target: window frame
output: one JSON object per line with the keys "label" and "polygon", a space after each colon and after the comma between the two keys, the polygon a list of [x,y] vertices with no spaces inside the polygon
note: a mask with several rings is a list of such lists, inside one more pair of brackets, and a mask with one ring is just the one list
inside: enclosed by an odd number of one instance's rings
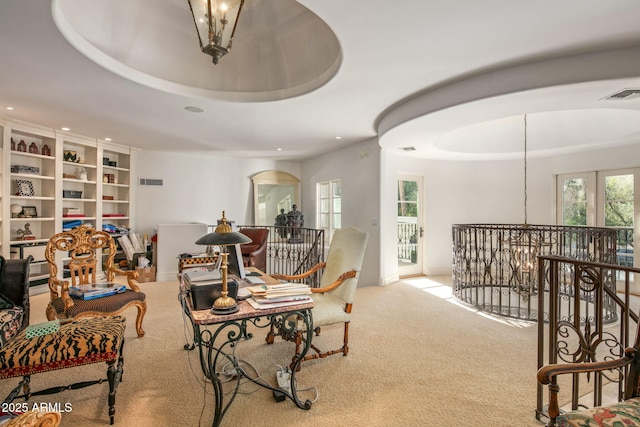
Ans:
{"label": "window frame", "polygon": [[[322,181],[316,183],[317,212],[316,213],[317,222],[316,227],[325,231],[325,235],[326,245],[331,242],[335,230],[341,228],[342,218],[342,186],[341,179],[336,179],[332,180]],[[334,212],[335,201],[339,199],[340,201],[340,212]],[[340,188],[339,196],[334,195],[334,187],[337,183]],[[327,185],[327,197],[322,197],[322,187]],[[327,200],[328,212],[323,212],[323,201]],[[327,217],[327,227],[323,226],[323,218]],[[340,220],[339,226],[336,226],[336,216],[339,216]]]}

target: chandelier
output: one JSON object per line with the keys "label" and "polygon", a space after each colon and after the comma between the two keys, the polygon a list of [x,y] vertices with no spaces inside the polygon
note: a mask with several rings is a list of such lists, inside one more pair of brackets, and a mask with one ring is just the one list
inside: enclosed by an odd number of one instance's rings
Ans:
{"label": "chandelier", "polygon": [[211,56],[214,64],[218,64],[220,58],[228,53],[231,48],[234,35],[240,13],[245,0],[188,0],[196,28],[199,38],[200,47],[203,52]]}
{"label": "chandelier", "polygon": [[545,233],[537,228],[531,228],[527,221],[527,139],[527,116],[525,113],[524,118],[524,223],[512,232],[505,241],[511,256],[511,265],[513,270],[512,283],[512,287],[526,299],[531,295],[537,294],[537,256],[545,252],[544,247],[550,246],[553,242],[545,238]]}

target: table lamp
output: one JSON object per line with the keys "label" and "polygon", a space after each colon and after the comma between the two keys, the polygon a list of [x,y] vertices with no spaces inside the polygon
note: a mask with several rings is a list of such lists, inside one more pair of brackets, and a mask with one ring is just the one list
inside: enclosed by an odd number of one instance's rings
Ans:
{"label": "table lamp", "polygon": [[250,243],[252,240],[247,236],[241,233],[233,231],[231,226],[227,222],[224,211],[223,210],[221,220],[215,231],[199,238],[195,243],[199,245],[220,246],[222,259],[221,266],[222,288],[221,296],[215,300],[211,312],[215,314],[228,314],[235,313],[238,309],[235,299],[228,296],[227,272],[228,264],[228,253],[225,247],[230,245]]}

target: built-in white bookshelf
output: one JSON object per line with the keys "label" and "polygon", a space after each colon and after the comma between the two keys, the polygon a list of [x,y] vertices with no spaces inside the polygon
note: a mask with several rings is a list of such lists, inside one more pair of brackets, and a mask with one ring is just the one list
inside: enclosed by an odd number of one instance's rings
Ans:
{"label": "built-in white bookshelf", "polygon": [[[124,146],[23,122],[6,119],[0,116],[0,157],[2,161],[0,169],[0,253],[6,258],[15,257],[25,253],[39,252],[39,248],[31,248],[47,242],[50,237],[66,228],[68,224],[89,223],[98,230],[109,224],[119,228],[130,228],[132,224],[132,194],[130,186],[133,181],[132,167],[136,150]],[[33,277],[46,275],[47,264],[42,259],[32,264]]]}

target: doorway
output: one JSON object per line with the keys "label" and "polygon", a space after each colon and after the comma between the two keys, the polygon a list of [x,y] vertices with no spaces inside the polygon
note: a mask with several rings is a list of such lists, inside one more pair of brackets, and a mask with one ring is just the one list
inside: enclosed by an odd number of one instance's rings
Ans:
{"label": "doorway", "polygon": [[422,176],[402,175],[398,178],[397,203],[397,236],[398,258],[398,271],[400,277],[413,276],[422,274],[423,270],[423,246],[422,241],[424,232],[421,214],[422,210]]}

